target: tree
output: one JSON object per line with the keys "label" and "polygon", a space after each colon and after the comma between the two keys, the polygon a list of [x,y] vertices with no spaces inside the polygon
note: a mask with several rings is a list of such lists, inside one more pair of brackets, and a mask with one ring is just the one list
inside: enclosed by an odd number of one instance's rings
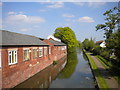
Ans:
{"label": "tree", "polygon": [[61,73],[58,78],[62,79],[66,78],[70,78],[73,74],[75,70],[78,63],[77,52],[75,51],[73,52],[68,54],[67,59],[67,63],[65,67]]}
{"label": "tree", "polygon": [[89,49],[89,39],[86,39],[82,42],[84,49],[88,51]]}
{"label": "tree", "polygon": [[78,43],[78,47],[82,49],[82,44],[79,40]]}
{"label": "tree", "polygon": [[61,41],[65,43],[66,45],[67,43],[68,49],[69,50],[71,48],[78,46],[78,42],[76,38],[75,34],[71,28],[67,27],[60,27],[56,29],[54,35],[56,38],[61,39]]}
{"label": "tree", "polygon": [[105,39],[106,43],[106,47],[109,51],[110,49],[110,54],[113,53],[115,53],[116,56],[118,61],[120,62],[120,39],[119,41],[120,37],[120,25],[119,27],[120,23],[120,19],[119,14],[120,16],[120,11],[118,7],[113,7],[115,8],[106,11],[103,15],[106,16],[105,21],[105,23],[103,24],[99,24],[96,26],[96,30],[104,30],[105,31],[104,35],[105,33],[106,41]]}
{"label": "tree", "polygon": [[95,46],[92,51],[93,54],[96,55],[100,55],[102,49],[99,45],[95,45]]}
{"label": "tree", "polygon": [[89,41],[89,39],[85,39],[82,43],[85,50],[86,49],[87,51],[91,51],[95,46],[95,44],[93,40],[92,41],[92,37]]}
{"label": "tree", "polygon": [[115,6],[114,8],[106,11],[103,15],[106,16],[105,21],[107,21],[103,24],[98,24],[96,27],[97,30],[100,30],[101,29],[105,31],[106,39],[112,38],[111,37],[112,33],[116,31],[118,27],[117,24],[118,26],[118,13],[115,11],[118,10],[117,6],[116,8]]}

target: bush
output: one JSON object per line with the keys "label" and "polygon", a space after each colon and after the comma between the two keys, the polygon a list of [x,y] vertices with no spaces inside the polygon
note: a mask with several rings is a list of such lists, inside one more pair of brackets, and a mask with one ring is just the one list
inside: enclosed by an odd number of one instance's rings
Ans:
{"label": "bush", "polygon": [[53,65],[56,65],[57,63],[57,61],[53,61]]}
{"label": "bush", "polygon": [[99,54],[106,59],[109,59],[110,57],[109,51],[103,50],[101,50],[103,51]]}
{"label": "bush", "polygon": [[91,51],[95,46],[95,44],[93,40],[92,41],[92,37],[91,40],[87,39],[86,39],[82,42],[83,48],[87,51]]}
{"label": "bush", "polygon": [[92,50],[91,52],[95,55],[100,55],[102,48],[100,46],[96,45]]}

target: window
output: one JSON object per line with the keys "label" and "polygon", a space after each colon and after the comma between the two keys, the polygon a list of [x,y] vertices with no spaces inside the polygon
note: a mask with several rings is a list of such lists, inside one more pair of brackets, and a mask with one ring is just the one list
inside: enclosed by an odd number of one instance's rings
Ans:
{"label": "window", "polygon": [[17,50],[11,50],[9,51],[8,52],[8,59],[9,65],[16,64],[17,62]]}
{"label": "window", "polygon": [[47,54],[47,47],[44,47],[44,56],[48,55]]}
{"label": "window", "polygon": [[24,52],[24,61],[26,61],[30,59],[29,49],[25,49]]}
{"label": "window", "polygon": [[33,58],[37,58],[37,49],[33,49]]}
{"label": "window", "polygon": [[43,51],[41,47],[39,50],[39,57],[42,57],[43,55]]}
{"label": "window", "polygon": [[51,48],[49,46],[49,54],[51,54]]}

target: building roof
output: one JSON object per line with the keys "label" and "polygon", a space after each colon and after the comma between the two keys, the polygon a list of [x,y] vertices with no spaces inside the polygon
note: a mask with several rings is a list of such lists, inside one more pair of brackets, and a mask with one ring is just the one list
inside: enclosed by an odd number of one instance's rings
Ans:
{"label": "building roof", "polygon": [[3,46],[17,46],[26,45],[24,46],[28,45],[27,46],[33,45],[33,46],[37,45],[41,46],[39,45],[49,45],[47,44],[39,39],[39,38],[34,36],[22,34],[17,33],[4,30],[0,30],[0,34],[2,34],[2,40],[1,38],[2,42],[0,42],[0,45]]}
{"label": "building roof", "polygon": [[97,40],[96,45],[99,45],[103,42],[105,41],[103,40],[99,41],[98,42]]}
{"label": "building roof", "polygon": [[57,41],[53,40],[47,40],[51,43],[55,45],[53,46],[65,46],[67,45],[62,42]]}
{"label": "building roof", "polygon": [[57,38],[54,37],[54,35],[50,35],[46,38],[49,39],[50,39],[50,38],[56,41],[62,42],[61,41],[61,40]]}

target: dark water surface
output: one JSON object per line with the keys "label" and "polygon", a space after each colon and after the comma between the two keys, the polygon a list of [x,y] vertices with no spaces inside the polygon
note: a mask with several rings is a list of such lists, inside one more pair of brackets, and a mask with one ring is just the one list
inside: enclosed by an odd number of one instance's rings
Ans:
{"label": "dark water surface", "polygon": [[16,86],[15,88],[93,88],[95,87],[94,83],[94,79],[89,65],[86,57],[80,49],[79,48],[76,52],[70,53],[68,54],[67,61],[66,59],[60,60],[59,60],[58,64],[54,65],[52,65],[43,70],[32,77],[31,78]]}

